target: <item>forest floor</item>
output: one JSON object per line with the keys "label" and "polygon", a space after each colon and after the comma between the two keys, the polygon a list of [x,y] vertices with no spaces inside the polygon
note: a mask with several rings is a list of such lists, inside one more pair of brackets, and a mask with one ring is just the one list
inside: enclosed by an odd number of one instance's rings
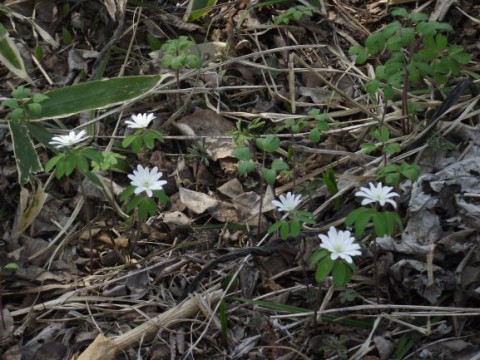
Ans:
{"label": "forest floor", "polygon": [[[15,74],[6,66],[0,67],[0,101],[7,101],[20,85],[48,96],[42,112],[55,115],[27,119],[30,138],[43,169],[22,179],[21,148],[16,147],[12,110],[5,102],[0,108],[0,311],[0,355],[3,360],[121,359],[480,359],[480,123],[478,87],[480,80],[480,4],[475,0],[414,2],[358,0],[292,1],[144,1],[140,0],[5,1],[0,6],[0,20],[10,39],[21,57],[26,71]],[[393,52],[381,50],[360,64],[349,50],[400,17],[390,15],[396,2],[406,10],[424,12],[430,20],[450,24],[453,31],[441,30],[435,45],[446,39],[449,44],[434,54],[441,61],[456,43],[470,56],[441,76],[424,76],[414,82],[399,68],[401,86],[389,96],[387,86],[369,92],[367,83]],[[334,286],[331,276],[321,280],[311,257],[320,246],[319,234],[326,234],[332,226],[350,231],[362,248],[352,276],[344,285]],[[91,171],[92,160],[68,176],[59,176],[46,163],[61,152],[48,144],[48,138],[73,131],[87,130],[89,147],[104,154],[118,154],[116,165]],[[128,208],[128,199],[119,195],[131,182],[127,176],[140,165],[162,171],[164,196],[147,216]],[[398,195],[383,219],[361,226],[348,217],[361,206],[357,190],[379,181],[390,183]],[[271,202],[289,192],[302,195],[301,209],[312,216],[282,241],[280,232],[267,231],[272,225],[285,220]],[[135,132],[124,123],[139,112],[156,115],[149,128],[163,135],[135,152],[121,141]],[[416,32],[411,43],[398,53],[406,63],[425,47]],[[186,45],[167,62],[168,49],[161,46],[180,37]],[[131,85],[154,79],[153,87],[140,91]],[[61,105],[47,105],[72,93],[78,94]],[[84,174],[92,172],[105,185],[99,187]],[[125,79],[117,89],[105,79]],[[383,40],[392,42],[401,36],[399,30]],[[388,215],[401,219],[390,228]]]}

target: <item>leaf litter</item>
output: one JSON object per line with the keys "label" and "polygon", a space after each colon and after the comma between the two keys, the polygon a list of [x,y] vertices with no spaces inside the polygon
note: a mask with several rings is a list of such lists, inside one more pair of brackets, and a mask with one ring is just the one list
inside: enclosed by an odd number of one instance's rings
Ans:
{"label": "leaf litter", "polygon": [[[478,97],[463,94],[429,134],[440,132],[439,139],[454,144],[450,149],[443,143],[408,141],[408,151],[390,159],[392,163],[415,156],[423,175],[415,182],[403,181],[400,205],[405,227],[395,238],[377,238],[381,304],[375,304],[372,261],[375,251],[364,238],[365,255],[347,289],[338,289],[319,312],[320,305],[327,294],[328,284],[316,284],[308,259],[319,244],[317,235],[346,216],[333,208],[334,201],[323,183],[317,180],[329,166],[335,170],[344,210],[354,205],[353,192],[371,178],[384,159],[378,155],[364,155],[359,149],[376,117],[362,87],[370,73],[341,54],[381,26],[387,14],[386,5],[376,2],[329,3],[324,17],[302,18],[300,25],[274,25],[268,20],[289,8],[289,4],[249,6],[246,2],[216,4],[207,17],[190,24],[184,21],[185,9],[167,1],[161,9],[153,1],[140,10],[138,2],[108,1],[103,4],[87,1],[71,9],[52,3],[34,9],[27,3],[7,2],[3,4],[22,16],[1,12],[0,22],[33,53],[38,42],[45,54],[30,75],[40,92],[67,81],[81,82],[96,71],[92,65],[120,21],[120,11],[127,25],[110,53],[104,76],[109,77],[170,70],[159,69],[157,52],[152,52],[151,35],[164,40],[186,34],[195,37],[208,68],[198,74],[181,70],[181,87],[155,93],[114,109],[110,116],[125,117],[125,112],[152,111],[166,124],[165,143],[151,153],[148,161],[170,177],[166,190],[171,202],[158,208],[159,214],[138,227],[118,216],[104,197],[89,183],[88,202],[81,201],[78,179],[54,181],[41,178],[46,187],[28,190],[18,188],[10,138],[6,135],[0,146],[7,156],[2,161],[0,191],[5,200],[0,207],[4,243],[0,251],[0,267],[13,261],[20,267],[15,271],[1,270],[2,319],[0,328],[1,356],[6,359],[88,359],[139,358],[266,358],[398,359],[407,358],[471,358],[479,352],[477,318],[480,306],[478,231],[479,227]],[[267,122],[255,136],[293,120],[306,118],[311,107],[325,110],[330,129],[323,133],[318,147],[308,140],[308,126],[296,133],[280,130],[281,145],[274,157],[294,155],[293,175],[278,174],[275,186],[259,192],[261,179],[255,175],[245,178],[237,176],[232,135],[239,120],[244,129],[256,118]],[[265,246],[264,229],[276,219],[272,202],[280,193],[302,190],[309,199],[306,206],[317,215],[317,224],[269,255],[253,255],[246,250]],[[478,71],[478,22],[480,11],[474,2],[466,1],[461,10],[447,1],[427,10],[436,16],[444,16],[460,30],[456,35],[471,47]],[[400,102],[384,108],[383,118],[396,140],[402,144]],[[185,289],[211,263],[216,263],[184,302],[178,302]],[[40,38],[11,27],[12,22],[24,27],[24,16],[40,30]],[[407,94],[422,108],[440,106],[428,95]],[[120,175],[102,174],[103,181],[113,189],[127,185]],[[19,80],[3,71],[5,95]],[[109,134],[109,122],[93,121],[103,134]],[[70,30],[76,45],[69,48],[63,27]],[[71,116],[63,123],[79,125],[77,117]],[[213,32],[202,27],[210,20],[215,27]],[[127,153],[130,166],[134,169],[136,159]],[[154,21],[161,16],[165,27]],[[299,60],[288,57],[294,51]]]}

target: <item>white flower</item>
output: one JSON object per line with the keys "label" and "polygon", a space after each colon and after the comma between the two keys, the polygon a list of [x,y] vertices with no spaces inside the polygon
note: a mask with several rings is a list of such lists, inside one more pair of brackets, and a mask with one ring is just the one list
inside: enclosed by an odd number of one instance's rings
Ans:
{"label": "white flower", "polygon": [[356,256],[361,254],[360,250],[360,246],[355,242],[355,238],[351,236],[350,231],[337,231],[336,227],[331,226],[328,232],[328,236],[322,234],[318,235],[322,242],[321,241],[320,247],[325,249],[331,253],[331,259],[335,260],[339,258],[343,259],[349,263],[353,263],[352,256]]}
{"label": "white flower", "polygon": [[74,145],[87,139],[85,130],[81,130],[77,135],[74,131],[72,131],[67,135],[56,136],[52,138],[49,144],[53,145],[57,148],[59,149],[63,147],[70,147]]}
{"label": "white flower", "polygon": [[144,191],[145,191],[150,198],[153,194],[152,190],[162,190],[163,186],[168,182],[164,180],[158,180],[163,176],[162,172],[158,172],[158,168],[154,167],[151,171],[149,168],[144,168],[138,164],[136,172],[134,169],[133,174],[129,174],[128,177],[132,180],[130,184],[136,187],[134,191],[137,195]]}
{"label": "white flower", "polygon": [[125,121],[129,128],[139,129],[144,128],[146,128],[155,117],[153,114],[145,114],[147,113],[141,114],[134,115],[131,116],[132,121],[129,120]]}
{"label": "white flower", "polygon": [[272,201],[272,204],[276,206],[278,211],[281,211],[290,212],[296,209],[296,207],[300,204],[301,200],[301,195],[296,195],[289,192],[285,195],[287,196],[281,195],[279,196],[280,200],[281,201],[275,200]]}
{"label": "white flower", "polygon": [[376,187],[371,181],[369,184],[370,189],[365,187],[361,187],[359,191],[355,193],[355,196],[362,197],[364,198],[361,204],[365,205],[378,202],[383,207],[386,203],[390,203],[395,209],[397,205],[395,201],[391,198],[400,195],[396,193],[391,191],[394,187],[384,186],[383,187],[382,183],[378,183]]}

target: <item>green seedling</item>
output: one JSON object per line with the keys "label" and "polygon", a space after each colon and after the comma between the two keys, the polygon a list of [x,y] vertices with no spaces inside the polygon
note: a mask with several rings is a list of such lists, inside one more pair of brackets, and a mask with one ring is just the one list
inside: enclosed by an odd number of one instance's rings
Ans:
{"label": "green seedling", "polygon": [[298,5],[288,9],[281,14],[275,17],[274,22],[276,25],[284,24],[288,25],[292,20],[297,22],[301,20],[305,16],[311,17],[313,14],[311,7],[303,5]]}

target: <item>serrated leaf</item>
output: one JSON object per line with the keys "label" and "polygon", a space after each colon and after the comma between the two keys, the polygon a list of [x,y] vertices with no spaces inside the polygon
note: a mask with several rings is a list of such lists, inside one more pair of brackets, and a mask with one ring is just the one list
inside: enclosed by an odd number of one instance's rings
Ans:
{"label": "serrated leaf", "polygon": [[408,11],[404,8],[396,7],[391,10],[391,15],[394,16],[399,16],[406,19],[409,15]]}
{"label": "serrated leaf", "polygon": [[259,138],[256,139],[256,144],[259,149],[265,152],[269,153],[274,152],[279,148],[280,144],[280,139],[275,135],[270,134],[265,137]]}
{"label": "serrated leaf", "polygon": [[251,153],[249,148],[247,147],[238,147],[234,149],[232,155],[238,159],[240,160],[249,161],[251,158]]}
{"label": "serrated leaf", "polygon": [[23,185],[29,177],[38,172],[43,170],[42,166],[40,162],[33,143],[29,135],[27,127],[23,123],[13,120],[8,122],[9,128],[11,133],[17,169],[18,175],[18,182]]}
{"label": "serrated leaf", "polygon": [[400,144],[396,143],[388,143],[384,148],[384,153],[389,154],[394,154],[400,152],[401,150]]}
{"label": "serrated leaf", "polygon": [[276,175],[277,175],[276,171],[271,169],[263,168],[262,171],[262,175],[266,183],[272,185],[275,183],[276,179]]}
{"label": "serrated leaf", "polygon": [[284,170],[288,170],[289,168],[288,164],[286,162],[281,159],[275,159],[272,163],[271,169],[278,172]]}
{"label": "serrated leaf", "polygon": [[365,44],[367,49],[368,49],[369,54],[374,55],[378,54],[380,52],[384,50],[386,40],[383,33],[381,32],[376,32],[367,37]]}
{"label": "serrated leaf", "polygon": [[249,160],[249,161],[240,160],[238,164],[238,169],[239,175],[243,176],[244,175],[255,170],[257,168],[257,164]]}

